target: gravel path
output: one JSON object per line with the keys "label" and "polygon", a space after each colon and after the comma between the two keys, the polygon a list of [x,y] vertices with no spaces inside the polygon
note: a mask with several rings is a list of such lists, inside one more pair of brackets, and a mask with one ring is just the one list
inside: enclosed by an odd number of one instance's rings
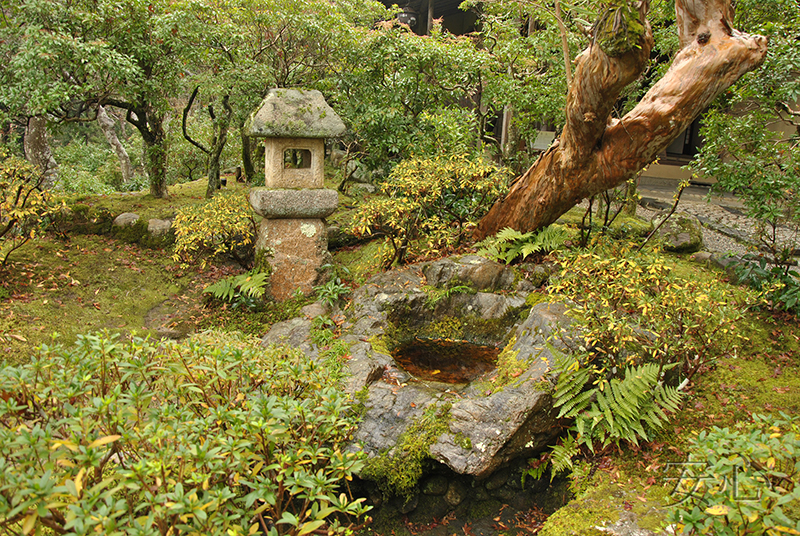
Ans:
{"label": "gravel path", "polygon": [[[736,216],[731,212],[719,206],[701,203],[680,202],[677,210],[694,215],[703,223],[703,241],[705,250],[716,253],[730,253],[738,255],[755,252],[755,240],[752,233],[753,221],[743,216]],[[637,210],[637,217],[650,221],[660,210],[639,206]]]}
{"label": "gravel path", "polygon": [[[736,207],[723,206],[707,202],[680,201],[677,210],[691,214],[697,217],[703,225],[704,250],[720,253],[733,253],[738,255],[755,252],[759,244],[755,220],[746,216],[743,209]],[[637,216],[650,220],[664,205],[663,201],[649,204],[646,202],[637,209]],[[798,235],[787,227],[780,227],[778,233],[781,243],[794,243],[797,248]]]}

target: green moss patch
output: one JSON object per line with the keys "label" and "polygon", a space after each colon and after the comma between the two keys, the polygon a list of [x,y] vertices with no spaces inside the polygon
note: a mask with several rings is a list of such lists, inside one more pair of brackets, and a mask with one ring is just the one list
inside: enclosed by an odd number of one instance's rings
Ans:
{"label": "green moss patch", "polygon": [[354,282],[359,285],[363,284],[367,279],[381,271],[384,259],[391,249],[388,243],[382,239],[376,239],[365,244],[349,248],[343,248],[332,253],[335,264],[339,264],[348,270]]}
{"label": "green moss patch", "polygon": [[[145,222],[152,218],[166,219],[171,218],[179,207],[186,205],[199,203],[205,200],[205,193],[208,181],[204,178],[195,181],[169,186],[169,197],[161,199],[153,197],[149,192],[121,193],[88,197],[70,198],[65,199],[66,204],[75,210],[75,204],[82,204],[96,211],[103,210],[113,215],[112,219],[123,212],[133,212],[139,215]],[[235,183],[226,188],[247,188],[247,186]]]}
{"label": "green moss patch", "polygon": [[363,477],[376,482],[382,491],[388,495],[409,498],[416,488],[419,480],[422,476],[426,465],[430,458],[429,448],[440,436],[448,431],[450,404],[432,404],[403,432],[393,450],[368,459],[362,473]]}
{"label": "green moss patch", "polygon": [[13,263],[5,268],[2,285],[9,298],[0,302],[0,346],[7,362],[21,362],[28,359],[34,347],[51,339],[51,334],[58,333],[64,342],[70,343],[78,333],[101,330],[147,333],[147,315],[156,306],[185,292],[190,285],[191,276],[176,270],[167,253],[156,250],[142,249],[102,237],[77,235],[66,241],[45,237],[27,244],[17,252]]}
{"label": "green moss patch", "polygon": [[637,525],[641,528],[656,531],[666,526],[666,513],[665,508],[668,503],[670,487],[654,485],[646,487],[638,482],[636,477],[630,478],[624,473],[618,476],[599,470],[584,482],[576,481],[574,485],[582,489],[573,500],[550,516],[538,536],[562,536],[569,535],[592,536],[606,534],[596,528],[613,524],[619,521],[621,512],[629,512],[635,517]]}

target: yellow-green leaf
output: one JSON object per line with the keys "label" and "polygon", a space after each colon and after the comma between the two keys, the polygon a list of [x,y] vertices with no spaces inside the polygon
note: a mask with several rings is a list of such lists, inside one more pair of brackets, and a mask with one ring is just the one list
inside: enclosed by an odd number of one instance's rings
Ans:
{"label": "yellow-green leaf", "polygon": [[705,513],[716,516],[722,516],[727,515],[730,511],[729,507],[725,505],[719,504],[705,509]]}
{"label": "yellow-green leaf", "polygon": [[311,521],[303,524],[298,533],[298,536],[302,536],[311,532],[322,526],[326,522],[323,520],[314,520],[316,521]]}
{"label": "yellow-green leaf", "polygon": [[800,535],[800,531],[797,530],[790,527],[780,526],[774,526],[773,529],[779,532],[792,535]]}
{"label": "yellow-green leaf", "polygon": [[33,531],[38,515],[36,512],[32,512],[25,518],[22,529],[22,533],[25,535],[29,534]]}
{"label": "yellow-green leaf", "polygon": [[94,448],[108,444],[117,440],[121,438],[121,435],[112,435],[99,438],[88,445],[88,448]]}

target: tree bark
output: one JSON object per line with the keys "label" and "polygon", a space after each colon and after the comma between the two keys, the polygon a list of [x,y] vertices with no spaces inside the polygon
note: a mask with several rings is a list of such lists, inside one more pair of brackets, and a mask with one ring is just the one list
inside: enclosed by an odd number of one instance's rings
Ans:
{"label": "tree bark", "polygon": [[252,184],[255,177],[255,170],[252,158],[252,154],[251,141],[250,137],[244,134],[244,127],[240,128],[242,159],[242,164],[244,177],[244,181],[248,184]]}
{"label": "tree bark", "polygon": [[147,173],[150,187],[150,193],[157,198],[165,198],[169,196],[167,185],[166,169],[167,159],[167,138],[164,129],[164,123],[165,117],[163,113],[155,108],[143,99],[137,104],[122,100],[114,99],[106,99],[101,105],[109,105],[126,110],[126,121],[136,127],[143,139],[143,157],[145,169]]}
{"label": "tree bark", "polygon": [[525,233],[548,225],[583,199],[623,183],[651,162],[721,93],[747,72],[761,65],[766,57],[767,42],[764,37],[740,33],[731,27],[733,13],[729,0],[676,0],[676,12],[681,48],[667,73],[652,87],[635,108],[619,120],[611,117],[612,108],[624,87],[638,77],[646,65],[653,43],[651,30],[645,18],[648,6],[646,1],[639,5],[640,21],[645,30],[637,46],[613,57],[603,51],[598,38],[576,59],[577,65],[567,99],[566,122],[562,135],[513,185],[504,199],[496,203],[479,224],[475,238],[485,238],[508,226]]}
{"label": "tree bark", "polygon": [[144,140],[144,145],[145,167],[148,174],[150,189],[150,193],[157,198],[165,198],[169,197],[166,176],[167,150],[166,134],[163,129],[163,125],[159,123],[150,136]]}
{"label": "tree bark", "polygon": [[233,111],[229,103],[229,96],[225,95],[222,100],[223,110],[218,117],[214,114],[213,109],[210,105],[209,110],[212,119],[214,131],[209,155],[208,172],[208,182],[206,194],[206,198],[210,199],[221,186],[220,175],[220,157],[227,141],[227,136],[230,120],[233,114]]}
{"label": "tree bark", "polygon": [[122,175],[122,182],[125,184],[129,183],[133,176],[133,170],[130,158],[126,150],[120,141],[115,130],[115,122],[108,115],[103,106],[98,106],[97,119],[98,124],[106,139],[109,144],[114,150],[119,161]]}
{"label": "tree bark", "polygon": [[29,118],[26,127],[23,140],[23,145],[26,159],[39,169],[43,176],[42,188],[47,189],[51,189],[57,181],[58,177],[58,168],[57,163],[52,154],[46,134],[46,118],[43,116],[34,116]]}

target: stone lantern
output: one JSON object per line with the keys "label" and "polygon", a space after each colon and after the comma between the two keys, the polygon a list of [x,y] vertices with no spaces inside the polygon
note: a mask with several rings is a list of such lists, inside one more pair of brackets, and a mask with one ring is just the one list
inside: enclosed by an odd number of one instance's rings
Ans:
{"label": "stone lantern", "polygon": [[324,188],[324,138],[341,136],[345,131],[345,125],[324,99],[320,92],[315,90],[272,89],[255,112],[248,119],[245,125],[245,135],[265,138],[265,187],[251,189],[249,200],[255,212],[264,218],[259,228],[256,244],[256,256],[265,256],[271,267],[270,292],[277,299],[282,301],[292,296],[298,289],[305,294],[310,294],[320,278],[320,268],[330,262],[324,218],[333,213],[338,203],[338,191]]}

